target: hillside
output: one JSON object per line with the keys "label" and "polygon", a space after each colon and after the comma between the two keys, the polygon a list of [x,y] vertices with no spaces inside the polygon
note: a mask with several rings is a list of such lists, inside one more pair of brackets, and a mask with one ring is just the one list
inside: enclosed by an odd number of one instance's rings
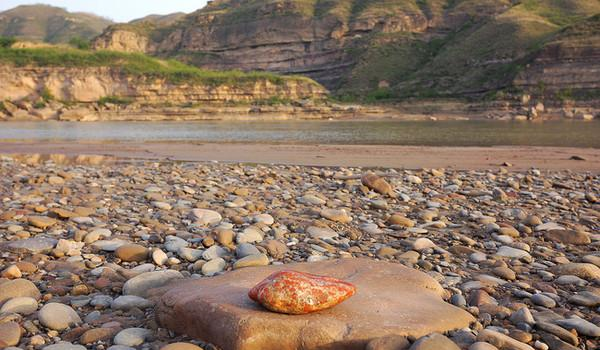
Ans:
{"label": "hillside", "polygon": [[[139,23],[109,27],[94,43],[96,47],[138,52],[143,51],[157,56],[174,58],[201,67],[218,69],[264,70],[287,74],[302,74],[310,76],[333,90],[342,98],[393,99],[413,97],[463,97],[485,99],[505,94],[529,92],[531,84],[521,84],[515,81],[529,64],[565,31],[600,12],[600,0],[294,0],[217,0],[171,24],[140,25]],[[600,81],[597,70],[595,80]]]}
{"label": "hillside", "polygon": [[77,38],[89,40],[98,35],[108,26],[114,23],[107,19],[87,13],[72,13],[61,8],[45,5],[23,5],[0,13],[0,36],[7,36],[14,37],[21,40],[40,41],[51,43],[68,43],[72,38]]}
{"label": "hillside", "polygon": [[561,31],[545,44],[543,48],[537,51],[533,59],[527,67],[520,72],[514,82],[516,86],[529,91],[535,91],[536,94],[565,101],[577,101],[595,99],[600,99],[600,93],[598,72],[600,72],[600,15],[596,15],[575,25],[568,27]]}

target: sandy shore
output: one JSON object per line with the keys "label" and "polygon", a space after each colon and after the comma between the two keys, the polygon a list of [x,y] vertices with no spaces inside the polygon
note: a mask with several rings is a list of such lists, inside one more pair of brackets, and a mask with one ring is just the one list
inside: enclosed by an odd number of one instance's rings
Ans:
{"label": "sandy shore", "polygon": [[[486,169],[497,167],[506,162],[512,164],[512,170],[523,170],[533,167],[546,170],[554,170],[569,169],[575,171],[587,171],[600,172],[600,149],[590,149],[550,147],[433,147],[399,146],[343,145],[301,145],[277,144],[210,143],[160,142],[126,143],[26,142],[0,142],[0,154],[63,154],[70,156],[85,154],[102,155],[130,159],[145,159],[191,161],[209,161],[275,164],[288,164],[322,166],[346,166],[387,167],[413,169],[423,168]],[[581,157],[585,160],[573,160],[573,156]]]}

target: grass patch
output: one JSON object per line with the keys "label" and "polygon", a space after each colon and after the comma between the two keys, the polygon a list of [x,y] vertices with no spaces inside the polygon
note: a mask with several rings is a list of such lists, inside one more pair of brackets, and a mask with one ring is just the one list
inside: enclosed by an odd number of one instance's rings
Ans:
{"label": "grass patch", "polygon": [[40,97],[43,101],[43,102],[47,103],[56,99],[47,87],[44,87],[40,93]]}
{"label": "grass patch", "polygon": [[520,8],[532,14],[545,18],[552,23],[561,26],[569,25],[579,20],[586,18],[590,14],[600,10],[600,2],[593,0],[521,0]]}
{"label": "grass patch", "polygon": [[568,88],[566,89],[562,89],[554,93],[554,97],[560,101],[564,102],[569,101],[579,101],[600,100],[600,89],[576,89]]}
{"label": "grass patch", "polygon": [[365,99],[365,102],[370,103],[378,102],[392,99],[395,97],[393,92],[388,88],[378,88],[368,93]]}
{"label": "grass patch", "polygon": [[288,76],[284,77],[276,74],[265,72],[215,71],[205,70],[190,66],[174,60],[159,60],[140,53],[129,53],[109,51],[90,51],[73,49],[53,48],[12,49],[0,48],[0,63],[12,65],[19,67],[31,66],[52,67],[73,67],[77,68],[96,67],[108,67],[120,69],[122,73],[141,77],[163,79],[174,84],[196,83],[210,85],[234,84],[255,83],[259,81],[267,81],[279,85],[286,81],[302,81],[317,84],[308,78],[297,76]]}
{"label": "grass patch", "polygon": [[68,41],[69,45],[77,49],[84,50],[88,50],[91,48],[91,44],[90,40],[79,37],[75,37],[71,39]]}
{"label": "grass patch", "polygon": [[144,22],[134,23],[116,24],[109,27],[114,31],[120,30],[124,30],[138,34],[138,35],[145,36],[149,35],[152,31],[156,29],[156,25],[154,23],[146,21],[142,21]]}
{"label": "grass patch", "polygon": [[276,96],[274,96],[268,99],[258,100],[252,103],[255,105],[262,106],[274,106],[285,105],[289,105],[293,103],[293,101],[289,99],[283,98]]}
{"label": "grass patch", "polygon": [[190,65],[198,67],[215,60],[219,58],[219,55],[214,53],[201,51],[178,51],[174,52],[170,52],[164,53],[159,56],[164,59],[173,59],[184,63]]}
{"label": "grass patch", "polygon": [[206,7],[202,12],[206,14],[218,15],[218,20],[220,24],[235,24],[249,22],[261,18],[273,18],[285,16],[293,16],[310,17],[314,15],[316,0],[303,0],[287,1],[271,0],[267,1],[263,0],[248,0],[241,2],[237,7],[228,2],[216,2]]}
{"label": "grass patch", "polygon": [[564,102],[575,99],[574,98],[573,95],[573,90],[569,88],[567,89],[562,89],[556,92],[555,94],[555,98],[560,101]]}
{"label": "grass patch", "polygon": [[125,97],[111,96],[106,96],[104,97],[103,97],[98,100],[98,104],[101,106],[106,106],[107,104],[122,105],[128,105],[134,102],[134,99]]}
{"label": "grass patch", "polygon": [[43,101],[37,101],[33,104],[33,108],[36,109],[41,109],[46,107],[46,103]]}

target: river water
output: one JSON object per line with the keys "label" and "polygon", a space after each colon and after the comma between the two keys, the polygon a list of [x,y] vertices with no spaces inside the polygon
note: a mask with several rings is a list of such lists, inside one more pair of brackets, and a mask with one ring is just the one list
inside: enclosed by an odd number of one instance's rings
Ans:
{"label": "river water", "polygon": [[427,146],[488,146],[511,145],[581,147],[600,148],[600,121],[566,121],[529,122],[491,121],[232,121],[216,122],[212,121],[190,122],[93,122],[89,123],[49,122],[0,122],[0,140],[65,141],[167,141],[202,142],[265,142],[269,143],[330,144],[420,145]]}

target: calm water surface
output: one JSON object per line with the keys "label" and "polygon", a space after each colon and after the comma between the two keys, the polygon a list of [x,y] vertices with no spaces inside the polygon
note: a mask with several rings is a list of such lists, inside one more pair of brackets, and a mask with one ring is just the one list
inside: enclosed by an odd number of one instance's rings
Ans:
{"label": "calm water surface", "polygon": [[82,123],[52,122],[12,122],[0,123],[0,140],[105,141],[139,141],[254,142],[295,143],[420,145],[433,146],[483,146],[506,145],[563,146],[600,148],[600,121],[585,122],[577,121],[552,121],[540,123],[497,121],[285,121],[231,121],[223,122],[202,121],[198,122],[104,122]]}

